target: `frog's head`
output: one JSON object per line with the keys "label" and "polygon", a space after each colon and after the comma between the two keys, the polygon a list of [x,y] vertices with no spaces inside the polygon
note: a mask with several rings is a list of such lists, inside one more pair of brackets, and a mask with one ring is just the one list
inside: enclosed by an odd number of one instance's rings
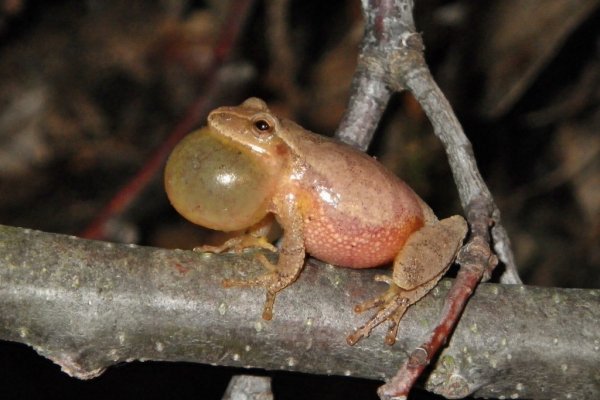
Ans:
{"label": "frog's head", "polygon": [[230,107],[221,107],[214,110],[208,115],[208,126],[214,133],[234,142],[259,155],[277,157],[284,153],[286,146],[279,134],[282,128],[282,124],[278,117],[271,112],[264,101],[258,98],[253,97],[248,99],[238,106]]}
{"label": "frog's head", "polygon": [[170,156],[165,169],[165,188],[170,201],[177,211],[190,221],[208,228],[223,231],[231,231],[245,229],[260,221],[269,213],[272,198],[285,171],[287,147],[275,133],[281,126],[277,117],[272,114],[262,100],[255,98],[250,98],[237,107],[222,107],[211,112],[208,118],[208,126],[190,134],[177,145]]}

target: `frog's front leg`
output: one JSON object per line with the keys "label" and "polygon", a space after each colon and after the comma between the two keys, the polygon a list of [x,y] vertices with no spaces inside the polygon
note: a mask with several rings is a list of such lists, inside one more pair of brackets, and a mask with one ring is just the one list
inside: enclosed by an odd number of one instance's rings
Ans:
{"label": "frog's front leg", "polygon": [[305,249],[302,217],[298,211],[294,197],[290,195],[281,201],[275,203],[275,212],[278,221],[284,231],[281,242],[278,261],[275,266],[262,254],[257,255],[259,260],[269,272],[257,278],[248,280],[223,280],[223,286],[232,287],[263,286],[266,290],[266,298],[262,315],[263,319],[268,320],[272,319],[273,307],[276,294],[294,282],[301,272],[305,258]]}
{"label": "frog's front leg", "polygon": [[361,312],[371,308],[378,307],[378,312],[364,325],[348,336],[347,341],[350,345],[355,345],[362,337],[367,337],[374,328],[386,320],[390,321],[390,325],[385,341],[389,346],[395,342],[399,323],[409,306],[415,303],[428,293],[437,283],[452,263],[458,251],[467,232],[467,223],[461,216],[454,216],[423,227],[410,236],[395,259],[392,278],[379,275],[375,279],[388,283],[390,287],[384,294],[374,299],[355,306],[355,312]]}
{"label": "frog's front leg", "polygon": [[265,218],[247,229],[234,232],[229,232],[230,238],[220,245],[204,245],[193,248],[194,252],[209,252],[213,253],[232,252],[238,253],[247,248],[262,248],[274,252],[278,250],[271,242],[280,236],[280,230],[275,222],[272,214],[268,214]]}

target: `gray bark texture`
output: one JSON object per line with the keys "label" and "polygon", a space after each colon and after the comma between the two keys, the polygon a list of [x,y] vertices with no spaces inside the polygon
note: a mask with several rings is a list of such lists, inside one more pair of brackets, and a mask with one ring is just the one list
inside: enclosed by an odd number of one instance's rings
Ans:
{"label": "gray bark texture", "polygon": [[[401,325],[397,344],[391,347],[382,344],[386,327],[377,328],[371,337],[351,348],[344,337],[368,318],[352,311],[353,305],[385,291],[385,285],[373,281],[374,274],[381,271],[336,268],[310,260],[297,282],[278,296],[272,322],[260,319],[265,292],[260,289],[223,289],[219,283],[225,278],[255,276],[263,272],[253,253],[214,255],[84,240],[73,237],[4,226],[0,228],[0,339],[25,343],[56,363],[69,375],[84,379],[96,377],[113,364],[135,360],[187,361],[217,365],[291,370],[312,373],[388,379],[435,324],[451,281],[446,279],[429,295],[409,310]],[[541,288],[518,285],[481,284],[470,301],[452,338],[433,366],[424,384],[426,389],[451,398],[473,395],[497,398],[600,398],[600,290]]]}

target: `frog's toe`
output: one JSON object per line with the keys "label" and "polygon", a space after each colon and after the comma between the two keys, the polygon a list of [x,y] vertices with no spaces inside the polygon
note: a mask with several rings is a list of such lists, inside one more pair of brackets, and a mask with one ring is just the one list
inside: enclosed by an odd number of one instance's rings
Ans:
{"label": "frog's toe", "polygon": [[256,278],[252,279],[239,280],[233,279],[225,279],[222,281],[222,285],[227,288],[236,287],[249,287],[262,286],[268,289],[272,289],[278,286],[277,283],[283,279],[278,272],[277,266],[273,264],[261,253],[255,255],[258,260],[268,272]]}
{"label": "frog's toe", "polygon": [[[253,279],[243,280],[226,279],[222,281],[222,285],[227,288],[238,287],[254,287],[258,286],[266,288],[266,297],[263,309],[262,318],[266,320],[271,320],[273,315],[273,309],[275,300],[277,293],[286,287],[291,283],[289,278],[278,273],[273,265],[273,271]],[[272,265],[265,257],[265,266]]]}
{"label": "frog's toe", "polygon": [[248,248],[258,248],[265,249],[271,252],[276,252],[277,248],[267,240],[266,236],[245,235],[234,237],[217,246],[211,245],[204,245],[196,247],[192,250],[195,252],[201,252],[220,253],[227,252],[240,253]]}
{"label": "frog's toe", "polygon": [[266,320],[272,320],[274,301],[280,285],[279,283],[281,279],[276,272],[271,272],[254,279],[243,280],[225,279],[222,282],[223,287],[227,288],[238,287],[252,287],[261,286],[266,289],[266,298],[263,309],[262,318]]}
{"label": "frog's toe", "polygon": [[273,274],[277,275],[277,266],[269,261],[264,254],[260,253],[255,256],[258,260],[263,266],[263,267],[269,271],[269,274]]}
{"label": "frog's toe", "polygon": [[405,300],[405,304],[398,306],[396,309],[388,319],[389,323],[388,331],[385,338],[385,343],[390,346],[394,344],[396,340],[398,330],[400,322],[407,309],[409,305],[407,299],[402,299]]}
{"label": "frog's toe", "polygon": [[276,271],[272,271],[255,278],[251,279],[239,279],[241,280],[233,279],[224,279],[222,282],[223,287],[227,288],[236,287],[253,287],[260,286],[264,287],[268,290],[278,286],[277,284],[281,279]]}
{"label": "frog's toe", "polygon": [[275,298],[277,293],[267,290],[266,295],[266,299],[263,308],[262,318],[265,320],[271,320],[273,315],[273,309]]}
{"label": "frog's toe", "polygon": [[355,305],[354,310],[357,313],[361,313],[367,310],[374,308],[380,308],[392,300],[399,292],[399,288],[392,282],[391,277],[384,275],[376,275],[374,279],[375,281],[387,283],[389,285],[389,289],[381,295],[374,298],[366,301],[362,303]]}
{"label": "frog's toe", "polygon": [[376,314],[369,319],[366,324],[364,324],[347,337],[348,344],[353,345],[363,338],[368,337],[373,329],[385,321],[390,321],[390,326],[385,340],[386,344],[391,345],[395,343],[399,323],[410,303],[408,299],[402,295],[402,290],[395,285],[391,285],[389,289],[383,295],[371,300],[360,304],[354,307],[356,312],[361,312],[371,308],[379,307],[379,309]]}
{"label": "frog's toe", "polygon": [[226,251],[229,249],[224,245],[217,246],[209,245],[203,245],[195,247],[193,249],[194,252],[203,253],[214,253],[218,254]]}

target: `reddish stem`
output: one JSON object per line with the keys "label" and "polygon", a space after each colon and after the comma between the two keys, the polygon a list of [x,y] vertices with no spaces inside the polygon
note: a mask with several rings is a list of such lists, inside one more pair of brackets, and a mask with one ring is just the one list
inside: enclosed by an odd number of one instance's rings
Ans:
{"label": "reddish stem", "polygon": [[399,369],[396,374],[390,381],[379,388],[378,393],[381,399],[391,399],[395,397],[407,396],[417,380],[443,345],[452,332],[461,315],[468,300],[481,278],[481,273],[474,269],[461,268],[445,301],[443,311],[439,323],[433,330],[429,338],[420,346],[413,351],[408,359]]}
{"label": "reddish stem", "polygon": [[[490,272],[498,262],[497,257],[493,254],[489,245],[489,235],[490,219],[487,215],[488,209],[485,200],[477,200],[468,205],[468,218],[471,228],[471,236],[466,245],[462,248],[457,256],[457,262],[460,266],[457,276],[444,301],[444,307],[437,326],[433,329],[429,337],[421,346],[417,347],[391,380],[377,390],[381,399],[389,399],[406,397],[417,380],[451,335],[470,297],[486,272]],[[457,391],[453,393],[446,393],[447,397],[464,397],[469,394],[468,388],[458,387],[452,387],[448,390]]]}
{"label": "reddish stem", "polygon": [[214,59],[206,77],[207,86],[205,91],[189,107],[184,116],[167,137],[163,144],[155,151],[146,163],[130,181],[123,186],[80,234],[81,237],[92,239],[103,239],[107,236],[106,227],[109,221],[126,211],[136,200],[158,173],[173,148],[208,112],[213,106],[212,101],[220,90],[221,82],[218,75],[222,67],[229,59],[233,49],[239,39],[244,24],[255,1],[251,0],[236,0],[231,3],[229,11],[221,27],[217,42],[214,47]]}

